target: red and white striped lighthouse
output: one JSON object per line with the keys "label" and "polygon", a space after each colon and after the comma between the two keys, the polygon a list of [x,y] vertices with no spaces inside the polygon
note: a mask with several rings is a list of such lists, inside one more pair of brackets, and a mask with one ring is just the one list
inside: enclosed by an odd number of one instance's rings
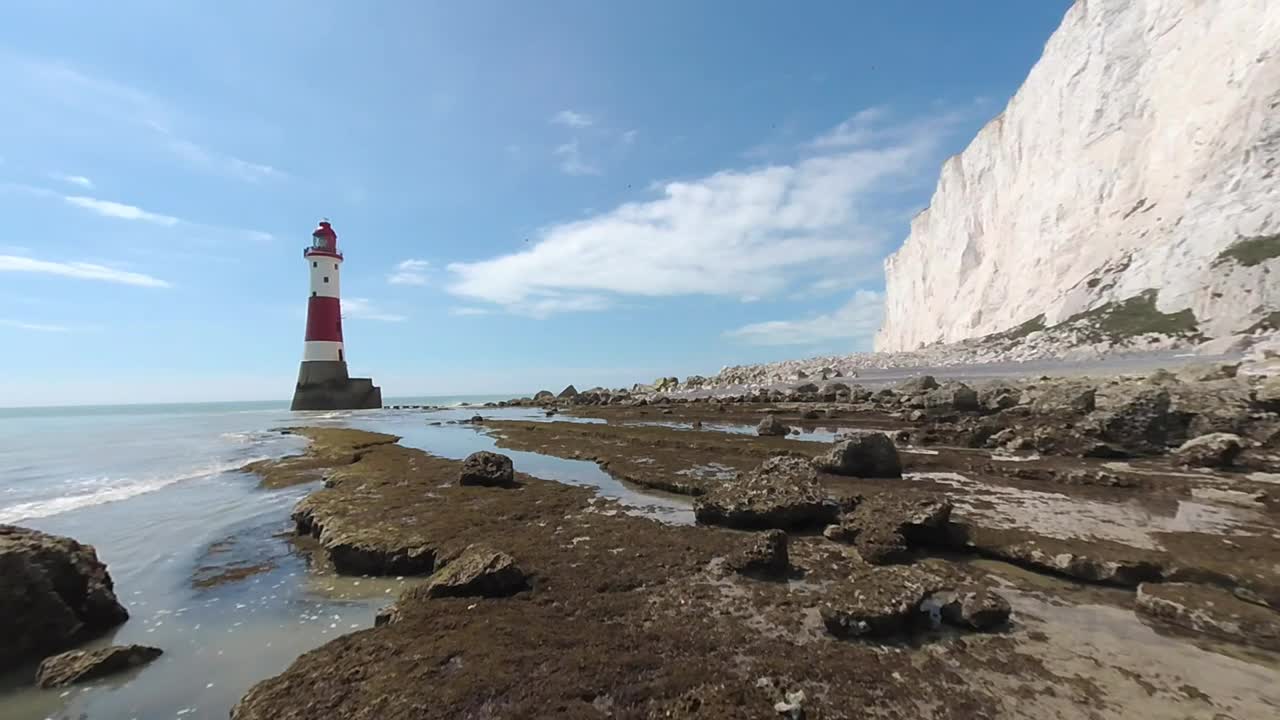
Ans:
{"label": "red and white striped lighthouse", "polygon": [[340,296],[340,270],[344,259],[337,246],[337,236],[328,220],[322,220],[312,234],[312,244],[304,249],[303,255],[309,267],[310,283],[303,359],[292,405],[293,410],[361,409],[381,407],[381,391],[367,378],[349,378],[343,338]]}
{"label": "red and white striped lighthouse", "polygon": [[304,362],[345,362],[341,318],[340,295],[340,268],[344,258],[337,248],[337,236],[328,220],[322,220],[313,233],[311,246],[304,249],[303,256],[309,262],[310,286],[305,339]]}

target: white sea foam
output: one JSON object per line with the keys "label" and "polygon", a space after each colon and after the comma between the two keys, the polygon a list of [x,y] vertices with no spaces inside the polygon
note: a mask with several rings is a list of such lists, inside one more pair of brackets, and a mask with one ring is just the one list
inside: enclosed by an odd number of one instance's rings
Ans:
{"label": "white sea foam", "polygon": [[[0,523],[12,523],[22,520],[47,517],[82,508],[124,500],[181,482],[219,474],[236,470],[246,464],[267,457],[254,457],[227,463],[216,464],[175,475],[136,480],[127,480],[91,491],[17,504],[0,509]],[[91,483],[83,484],[92,488]]]}

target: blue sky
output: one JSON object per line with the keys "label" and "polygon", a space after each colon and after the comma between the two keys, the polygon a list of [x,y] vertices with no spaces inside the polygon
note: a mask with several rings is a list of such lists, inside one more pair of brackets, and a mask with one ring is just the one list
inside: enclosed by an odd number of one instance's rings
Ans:
{"label": "blue sky", "polygon": [[0,405],[288,398],[300,359],[308,275],[300,253],[318,217],[331,217],[344,251],[345,334],[353,372],[375,376],[387,395],[526,392],[567,383],[620,385],[668,374],[713,373],[723,365],[867,349],[880,320],[881,260],[904,240],[910,216],[927,204],[942,160],[960,150],[1015,92],[1070,3],[1066,0],[955,2],[502,2],[79,2],[12,0],[0,26],[0,260]]}

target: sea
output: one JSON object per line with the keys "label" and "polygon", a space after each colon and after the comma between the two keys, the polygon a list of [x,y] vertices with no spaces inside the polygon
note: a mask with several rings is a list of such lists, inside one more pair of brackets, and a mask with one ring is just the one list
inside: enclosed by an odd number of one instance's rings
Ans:
{"label": "sea", "polygon": [[[282,402],[263,402],[0,409],[0,521],[72,537],[96,548],[132,618],[86,647],[137,642],[162,648],[165,655],[139,671],[68,689],[38,690],[31,686],[34,664],[0,676],[0,716],[6,720],[81,719],[226,718],[235,702],[256,682],[283,671],[297,656],[339,635],[373,626],[374,615],[414,578],[343,578],[310,569],[307,555],[290,542],[292,507],[319,484],[275,490],[261,490],[255,477],[238,470],[249,462],[300,452],[306,441],[277,431],[290,426],[354,427],[400,435],[402,444],[454,459],[497,446],[481,427],[458,422],[481,412],[484,416],[545,421],[540,410],[476,407],[508,396],[388,398],[388,406],[427,405],[435,409],[293,412]],[[626,488],[592,463],[504,450],[523,473],[596,488],[600,495],[617,499],[634,512],[674,523],[693,521],[689,500]]]}

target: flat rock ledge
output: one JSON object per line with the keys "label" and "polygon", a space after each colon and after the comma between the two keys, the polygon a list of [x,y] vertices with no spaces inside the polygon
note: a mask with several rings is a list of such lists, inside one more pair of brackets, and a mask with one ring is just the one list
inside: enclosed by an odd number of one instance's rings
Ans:
{"label": "flat rock ledge", "polygon": [[724,483],[696,499],[694,508],[695,516],[700,523],[745,529],[789,529],[822,527],[834,521],[840,511],[837,503],[826,494],[809,460],[781,455],[771,458],[749,473],[742,474],[734,481]]}
{"label": "flat rock ledge", "polygon": [[1153,584],[1149,583],[1138,586],[1136,598],[1136,609],[1138,613],[1153,620],[1185,630],[1212,636],[1273,651],[1280,651],[1280,614],[1273,610],[1243,600],[1228,592],[1205,586],[1182,583]]}
{"label": "flat rock ledge", "polygon": [[58,687],[91,681],[150,663],[164,652],[160,648],[138,645],[114,646],[88,651],[70,651],[47,658],[40,664],[35,683],[42,688]]}

